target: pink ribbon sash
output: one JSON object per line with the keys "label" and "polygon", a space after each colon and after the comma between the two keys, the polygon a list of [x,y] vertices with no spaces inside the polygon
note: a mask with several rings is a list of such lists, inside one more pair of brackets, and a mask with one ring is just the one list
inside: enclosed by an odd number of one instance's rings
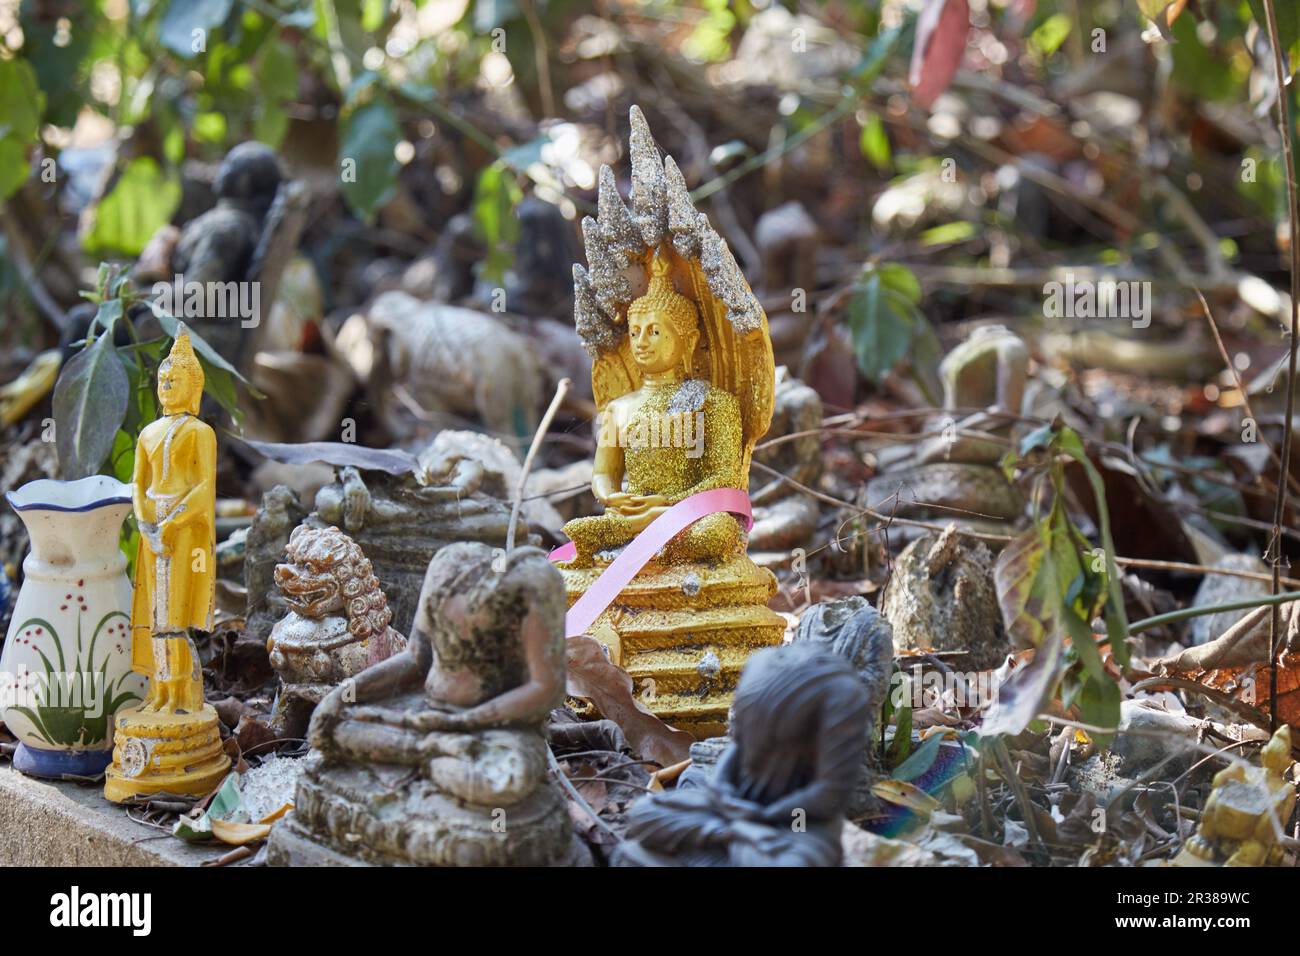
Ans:
{"label": "pink ribbon sash", "polygon": [[[714,513],[729,512],[743,519],[747,531],[753,524],[749,495],[744,491],[732,488],[719,488],[698,493],[673,505],[638,534],[598,577],[584,594],[567,612],[565,623],[566,637],[581,636],[652,558],[675,536],[699,520]],[[549,555],[550,561],[559,563],[571,560],[576,556],[576,546],[570,542],[553,550]]]}

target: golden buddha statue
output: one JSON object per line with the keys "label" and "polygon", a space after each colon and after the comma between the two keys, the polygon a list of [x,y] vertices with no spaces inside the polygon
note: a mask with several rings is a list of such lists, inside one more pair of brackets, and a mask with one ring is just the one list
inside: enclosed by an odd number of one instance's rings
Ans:
{"label": "golden buddha statue", "polygon": [[[628,337],[634,362],[641,375],[641,386],[608,402],[602,413],[592,484],[594,495],[607,509],[603,515],[574,519],[563,530],[576,546],[577,556],[569,566],[591,565],[597,553],[625,544],[676,503],[702,491],[725,487],[745,489],[740,470],[742,425],[736,396],[703,380],[692,378],[694,353],[700,337],[698,312],[693,302],[673,289],[666,255],[654,255],[648,292],[633,302],[627,312]],[[664,551],[665,561],[722,560],[742,551],[741,528],[735,517],[724,512],[705,517],[677,536]]]}
{"label": "golden buddha statue", "polygon": [[[571,606],[597,584],[604,570],[662,515],[700,493],[724,489],[746,492],[751,454],[772,419],[775,370],[766,317],[726,245],[692,203],[683,178],[671,157],[661,159],[639,108],[631,108],[632,210],[624,204],[608,166],[601,169],[597,217],[582,222],[589,267],[575,266],[575,322],[593,361],[593,393],[601,416],[592,488],[605,513],[573,520],[564,526],[575,552],[562,566]],[[641,699],[660,717],[700,738],[725,733],[727,712],[740,670],[754,649],[781,643],[785,621],[766,606],[777,586],[773,575],[747,558],[744,528],[734,513],[714,509],[690,523],[642,563],[633,578],[607,604],[587,629],[632,676]]]}
{"label": "golden buddha statue", "polygon": [[1284,778],[1292,763],[1290,727],[1283,723],[1261,751],[1259,768],[1238,760],[1216,774],[1195,834],[1171,862],[1175,867],[1250,866],[1281,865],[1285,850],[1279,839],[1296,805],[1296,787]]}
{"label": "golden buddha statue", "polygon": [[211,630],[215,581],[216,436],[212,428],[197,417],[205,378],[183,325],[166,360],[158,369],[158,396],[164,415],[144,428],[136,446],[133,494],[134,511],[140,531],[132,615],[133,669],[150,677],[150,696],[140,707],[120,713],[116,719],[113,761],[106,773],[105,796],[116,803],[134,796],[162,792],[202,795],[217,786],[231,765],[223,750],[216,711],[203,700],[202,674],[188,628]]}

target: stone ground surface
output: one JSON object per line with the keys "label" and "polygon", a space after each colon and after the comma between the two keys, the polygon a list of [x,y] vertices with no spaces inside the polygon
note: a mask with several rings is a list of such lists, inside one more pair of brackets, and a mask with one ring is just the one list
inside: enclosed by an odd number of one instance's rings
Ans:
{"label": "stone ground surface", "polygon": [[232,848],[218,844],[206,845],[188,844],[163,831],[130,821],[123,810],[104,801],[101,787],[38,780],[21,775],[8,766],[0,767],[0,866],[193,866],[216,859]]}

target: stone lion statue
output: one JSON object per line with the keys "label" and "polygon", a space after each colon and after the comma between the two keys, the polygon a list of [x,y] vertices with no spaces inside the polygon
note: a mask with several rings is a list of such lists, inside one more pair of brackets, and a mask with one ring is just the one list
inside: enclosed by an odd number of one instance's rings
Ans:
{"label": "stone lion statue", "polygon": [[276,566],[273,578],[290,612],[273,626],[268,643],[270,663],[282,680],[271,723],[278,736],[303,737],[315,705],[336,685],[406,647],[406,638],[390,626],[392,612],[371,564],[358,545],[336,527],[316,528],[300,526],[292,532],[285,550],[286,561]]}

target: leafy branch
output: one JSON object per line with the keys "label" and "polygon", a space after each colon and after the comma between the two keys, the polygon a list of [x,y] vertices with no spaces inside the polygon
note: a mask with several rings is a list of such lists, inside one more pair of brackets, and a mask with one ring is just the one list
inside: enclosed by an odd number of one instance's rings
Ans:
{"label": "leafy branch", "polygon": [[[1022,466],[1044,479],[1051,492],[1049,509],[1026,531],[1012,540],[1000,554],[995,569],[995,582],[1007,631],[1020,645],[1034,648],[1034,658],[1003,682],[996,702],[983,724],[984,736],[1019,733],[1043,712],[1058,694],[1063,708],[1077,707],[1085,723],[1103,727],[1117,727],[1121,695],[1117,681],[1106,666],[1092,632],[1092,621],[1102,617],[1114,659],[1123,670],[1129,667],[1128,629],[1103,483],[1075,431],[1054,422],[1026,436],[1019,450],[1019,461],[1010,455],[1005,467]],[[1102,548],[1096,550],[1070,519],[1065,506],[1065,466],[1070,460],[1079,464],[1089,479],[1100,514]]]}

